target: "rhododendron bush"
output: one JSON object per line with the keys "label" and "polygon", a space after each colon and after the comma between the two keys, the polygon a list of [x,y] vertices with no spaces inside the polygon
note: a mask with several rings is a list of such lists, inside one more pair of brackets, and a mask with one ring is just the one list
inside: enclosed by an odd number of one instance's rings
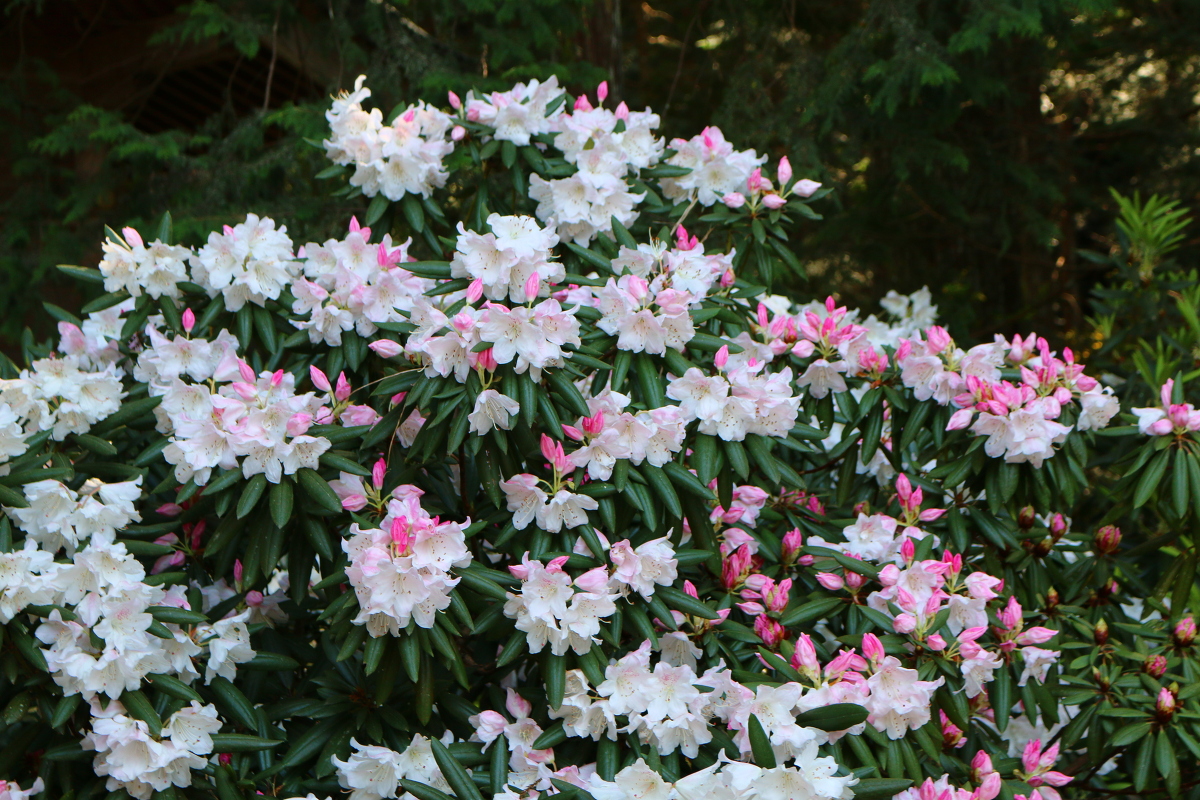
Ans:
{"label": "rhododendron bush", "polygon": [[[107,291],[76,315],[57,307],[59,338],[26,345],[27,365],[0,380],[0,605],[3,714],[0,797],[169,797],[538,798],[991,800],[1189,788],[1200,756],[1192,542],[1177,538],[1200,491],[1196,411],[1182,399],[1185,376],[1163,382],[1159,404],[1127,409],[1075,356],[1034,334],[966,344],[940,328],[929,291],[889,295],[875,314],[768,291],[777,275],[804,273],[787,239],[823,192],[781,161],[738,149],[715,127],[687,140],[663,141],[656,114],[567,93],[553,81],[382,114],[361,79],[329,108],[328,176],[367,206],[338,239],[307,243],[271,219],[248,213],[190,247],[172,241],[169,215],[157,231],[108,230],[99,267],[63,267]],[[1158,547],[1179,556],[1165,576]]]}

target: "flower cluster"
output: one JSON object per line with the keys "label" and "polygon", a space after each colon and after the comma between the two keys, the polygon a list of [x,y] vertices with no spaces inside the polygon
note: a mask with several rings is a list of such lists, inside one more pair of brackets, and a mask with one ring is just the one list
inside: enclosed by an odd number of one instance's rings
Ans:
{"label": "flower cluster", "polygon": [[[402,351],[419,364],[424,364],[426,375],[446,377],[452,375],[462,384],[473,370],[481,370],[485,375],[495,371],[497,365],[513,363],[517,373],[527,373],[539,380],[543,369],[562,366],[567,355],[564,346],[580,346],[579,325],[572,309],[564,309],[557,299],[549,298],[531,306],[510,307],[487,300],[481,308],[454,302],[460,310],[450,318],[437,305],[424,299],[415,304],[409,321],[415,326]],[[525,283],[530,295],[536,296],[540,276],[533,272]],[[389,356],[400,355],[401,348],[385,345],[375,349]],[[483,283],[476,278],[475,291],[468,292],[468,299],[480,300]],[[491,348],[478,349],[481,342],[491,343]]]}
{"label": "flower cluster", "polygon": [[[631,226],[637,217],[636,208],[646,194],[631,192],[626,180],[627,173],[655,165],[663,154],[663,142],[652,133],[659,125],[659,117],[648,109],[642,112],[630,111],[623,102],[613,111],[601,107],[593,108],[585,94],[576,100],[573,112],[554,115],[555,145],[567,162],[576,165],[576,172],[568,177],[547,180],[536,174],[530,177],[529,197],[538,203],[536,214],[540,220],[556,228],[561,238],[586,246],[597,234],[611,232],[614,217],[623,226]],[[601,105],[607,96],[606,81],[596,90]]]}
{"label": "flower cluster", "polygon": [[283,370],[256,372],[236,355],[238,340],[223,329],[213,341],[189,337],[189,319],[184,319],[185,334],[169,337],[158,332],[152,322],[146,333],[151,343],[138,360],[137,375],[148,383],[152,395],[164,398],[156,410],[159,430],[171,438],[163,453],[181,483],[192,479],[198,486],[208,483],[214,468],[241,469],[246,478],[262,473],[273,484],[303,468],[316,468],[319,457],[331,446],[327,439],[305,434],[314,422],[331,414],[322,401],[332,399],[312,393],[295,393],[296,376]]}
{"label": "flower cluster", "polygon": [[793,394],[792,372],[789,366],[775,373],[765,373],[766,363],[752,359],[736,367],[729,363],[727,351],[724,347],[716,359],[718,374],[709,376],[695,366],[669,382],[666,391],[667,397],[678,401],[685,422],[699,420],[699,431],[729,441],[743,441],[747,435],[784,436],[794,427],[802,398]]}
{"label": "flower cluster", "polygon": [[468,94],[465,103],[460,104],[456,97],[451,96],[451,105],[459,108],[465,115],[466,120],[492,127],[492,136],[499,141],[508,141],[520,146],[528,146],[533,136],[550,133],[553,129],[555,112],[550,111],[552,102],[563,94],[556,77],[552,76],[545,81],[532,80],[527,84],[518,82],[511,90],[478,96],[472,92]]}
{"label": "flower cluster", "polygon": [[[551,261],[553,247],[559,243],[559,237],[551,230],[541,228],[533,218],[521,216],[503,216],[492,213],[486,221],[489,232],[482,234],[467,230],[460,222],[455,254],[451,264],[451,277],[479,280],[484,296],[492,300],[519,303],[532,302],[536,297],[548,295],[548,286],[561,281],[566,274],[561,264]],[[527,293],[527,285],[536,290]]]}
{"label": "flower cluster", "polygon": [[327,157],[338,165],[353,165],[355,169],[349,181],[367,196],[381,194],[391,200],[399,200],[407,194],[429,197],[435,188],[443,186],[448,176],[442,161],[454,148],[447,138],[453,122],[448,114],[423,102],[411,105],[385,125],[380,109],[365,110],[361,104],[372,95],[363,75],[357,78],[353,92],[344,92],[335,99],[326,114],[332,136],[324,142]]}
{"label": "flower cluster", "polygon": [[[337,769],[338,780],[342,787],[350,791],[349,800],[380,800],[399,797],[403,800],[417,800],[413,795],[399,790],[400,780],[409,780],[424,784],[442,792],[450,792],[451,788],[437,764],[432,752],[430,739],[417,733],[402,753],[382,746],[361,744],[352,739],[351,744],[355,752],[343,761],[334,758],[332,762]],[[452,742],[452,735],[447,733],[445,744]]]}
{"label": "flower cluster", "polygon": [[132,717],[120,702],[111,700],[105,708],[94,699],[92,704],[93,726],[83,739],[84,749],[96,751],[96,774],[107,777],[107,788],[111,791],[122,789],[140,800],[149,800],[155,793],[177,786],[191,786],[191,770],[204,768],[213,749],[212,735],[222,728],[215,706],[195,702],[173,713],[162,726],[161,736],[154,736],[145,721]]}
{"label": "flower cluster", "polygon": [[669,348],[681,351],[694,337],[696,332],[689,309],[705,298],[715,281],[729,272],[733,254],[705,255],[703,246],[679,227],[679,248],[668,250],[662,247],[640,246],[637,250],[622,248],[614,265],[630,271],[618,278],[609,278],[605,286],[593,292],[595,305],[602,314],[597,326],[607,333],[618,336],[617,347],[623,350],[661,355]]}
{"label": "flower cluster", "polygon": [[[945,330],[934,325],[925,331],[925,339],[903,340],[894,355],[904,384],[921,400],[933,399],[941,405],[952,405],[958,409],[947,424],[948,431],[968,428],[978,435],[987,437],[984,447],[990,457],[1004,457],[1007,463],[1031,463],[1037,466],[1054,454],[1054,445],[1063,441],[1072,427],[1057,421],[1065,408],[1077,401],[1079,406],[1075,427],[1080,430],[1103,429],[1119,409],[1115,397],[1085,373],[1068,348],[1061,359],[1050,351],[1045,339],[1015,336],[1011,342],[999,337],[993,343],[974,346],[967,351],[958,348]],[[1001,368],[1007,364],[1020,368],[1021,381],[1018,385],[1001,379]]]}
{"label": "flower cluster", "polygon": [[98,369],[77,355],[38,359],[15,379],[0,380],[0,458],[8,459],[26,452],[26,438],[40,431],[49,431],[53,440],[62,441],[72,434],[86,433],[94,424],[116,412],[125,396],[121,381],[121,372],[113,363]]}
{"label": "flower cluster", "polygon": [[571,466],[587,469],[589,477],[595,480],[608,480],[618,459],[626,459],[636,466],[645,462],[660,468],[682,449],[686,423],[677,406],[668,406],[631,413],[625,410],[631,402],[630,397],[607,388],[599,394],[586,400],[591,416],[579,419],[574,426],[563,425],[563,430],[569,438],[580,443],[580,447],[569,454]]}
{"label": "flower cluster", "polygon": [[712,206],[726,196],[742,189],[753,172],[766,161],[766,156],[758,156],[754,150],[736,151],[718,127],[710,126],[689,140],[679,139],[672,140],[670,147],[676,152],[664,162],[670,165],[691,169],[686,176],[664,179],[662,183],[664,194],[671,199],[696,201],[705,206]]}
{"label": "flower cluster", "polygon": [[601,566],[573,580],[562,568],[569,557],[561,556],[544,565],[525,554],[520,565],[510,565],[509,571],[521,581],[520,594],[509,593],[503,614],[516,621],[517,630],[525,632],[530,652],[539,653],[549,644],[553,655],[564,655],[569,649],[581,655],[589,652],[600,630],[601,619],[612,615],[616,609],[614,602],[617,595],[610,591],[607,571]]}
{"label": "flower cluster", "polygon": [[1200,430],[1200,414],[1191,403],[1173,403],[1172,398],[1175,383],[1174,379],[1168,379],[1160,389],[1161,407],[1133,408],[1132,413],[1137,417],[1138,431],[1144,435],[1154,436],[1181,435]]}
{"label": "flower cluster", "polygon": [[411,260],[407,253],[410,241],[394,247],[390,235],[385,233],[378,244],[370,244],[371,229],[360,225],[352,218],[347,236],[341,240],[331,239],[321,244],[307,244],[298,255],[304,274],[292,283],[293,313],[308,317],[291,321],[297,328],[307,331],[311,342],[334,346],[341,345],[344,332],[355,331],[360,337],[372,336],[380,324],[404,322],[419,297],[433,286],[433,281],[415,276],[401,266]]}
{"label": "flower cluster", "polygon": [[206,244],[189,257],[192,280],[206,289],[212,298],[221,293],[227,310],[237,311],[247,303],[264,307],[268,300],[277,300],[284,288],[290,285],[299,272],[299,266],[294,259],[291,241],[284,226],[276,228],[273,220],[248,213],[245,221],[235,226],[226,225],[221,233],[211,232]]}
{"label": "flower cluster", "polygon": [[[91,703],[91,724],[83,746],[96,752],[96,774],[107,777],[109,790],[123,789],[143,800],[170,786],[190,786],[192,770],[203,766],[212,750],[210,735],[221,728],[215,707],[194,702],[172,713],[159,732],[129,715],[117,698],[138,689],[148,674],[170,675],[188,683],[200,677],[195,661],[204,659],[207,683],[218,675],[233,679],[236,664],[254,658],[242,615],[187,630],[180,625],[155,621],[154,609],[189,609],[183,586],[168,588],[146,585],[144,568],[115,537],[116,532],[141,518],[135,505],[141,494],[140,480],[107,485],[93,478],[79,494],[57,481],[43,480],[23,486],[27,507],[4,509],[27,535],[23,549],[0,555],[0,617],[6,622],[32,604],[52,609],[35,631],[49,673],[66,696],[81,695]],[[57,551],[64,550],[69,562],[54,561]]]}
{"label": "flower cluster", "polygon": [[99,265],[106,292],[126,291],[132,298],[140,297],[143,292],[155,299],[162,297],[178,298],[181,294],[177,283],[188,280],[187,263],[192,254],[188,248],[175,245],[169,245],[157,239],[148,246],[135,228],[125,227],[118,238],[108,237],[102,245],[104,256]]}
{"label": "flower cluster", "polygon": [[[470,521],[460,524],[430,516],[419,503],[423,490],[411,485],[402,485],[395,488],[383,503],[386,513],[377,527],[364,529],[356,522],[350,526],[350,537],[341,544],[351,561],[346,572],[358,598],[359,611],[353,622],[365,626],[372,637],[396,635],[412,621],[425,629],[433,626],[436,613],[450,605],[450,592],[460,580],[448,574],[451,567],[462,567],[472,562],[462,530]],[[353,476],[343,475],[344,484]]]}

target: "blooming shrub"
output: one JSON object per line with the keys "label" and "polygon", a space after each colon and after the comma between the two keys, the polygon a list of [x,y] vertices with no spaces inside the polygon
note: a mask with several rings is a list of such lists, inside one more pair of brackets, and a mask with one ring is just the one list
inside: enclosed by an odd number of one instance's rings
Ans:
{"label": "blooming shrub", "polygon": [[193,248],[172,243],[169,216],[156,234],[109,231],[99,269],[63,268],[108,290],[76,316],[61,309],[57,342],[27,345],[29,367],[0,380],[0,619],[3,623],[3,769],[6,796],[252,797],[447,798],[813,798],[1039,798],[1160,785],[1179,794],[1199,755],[1192,548],[1154,590],[1136,558],[1165,542],[1071,521],[1086,504],[1102,504],[1104,521],[1136,526],[1151,512],[1178,525],[1191,511],[1154,492],[1173,450],[1172,480],[1197,483],[1194,412],[1168,380],[1160,408],[1133,409],[1140,426],[1111,427],[1119,402],[1073,355],[1032,334],[963,347],[938,325],[929,291],[887,296],[881,316],[769,294],[772,275],[803,271],[786,238],[795,216],[814,218],[820,186],[734,146],[714,127],[689,140],[661,141],[655,114],[568,98],[552,79],[435,108],[418,104],[382,117],[362,79],[329,109],[331,176],[373,200],[340,240],[299,244],[281,224],[252,214]]}

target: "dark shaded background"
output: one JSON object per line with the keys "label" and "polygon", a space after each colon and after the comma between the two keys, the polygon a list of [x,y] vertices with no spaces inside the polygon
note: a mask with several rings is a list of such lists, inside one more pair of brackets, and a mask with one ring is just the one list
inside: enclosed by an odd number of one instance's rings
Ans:
{"label": "dark shaded background", "polygon": [[[794,245],[810,273],[807,285],[774,287],[807,295],[835,291],[852,303],[871,303],[889,289],[910,291],[928,283],[954,333],[975,338],[1033,328],[1087,349],[1090,290],[1109,269],[1080,256],[1081,249],[1108,251],[1114,208],[1107,189],[1162,193],[1191,206],[1200,190],[1196,110],[1200,86],[1200,1],[1068,2],[1053,0],[397,0],[195,0],[13,0],[0,21],[0,75],[0,338],[9,349],[29,324],[40,337],[51,331],[39,300],[76,308],[79,289],[55,276],[54,263],[96,264],[104,224],[149,226],[168,208],[185,243],[251,210],[281,219],[297,239],[309,240],[339,231],[364,202],[336,200],[312,176],[325,166],[321,154],[302,140],[322,138],[327,97],[365,71],[381,108],[420,97],[444,104],[446,89],[507,88],[514,80],[555,74],[576,93],[608,78],[615,98],[660,112],[667,136],[690,136],[714,122],[739,146],[791,157],[797,172],[837,187],[821,206],[826,221],[805,226]],[[1178,258],[1193,264],[1197,241],[1189,241]]]}

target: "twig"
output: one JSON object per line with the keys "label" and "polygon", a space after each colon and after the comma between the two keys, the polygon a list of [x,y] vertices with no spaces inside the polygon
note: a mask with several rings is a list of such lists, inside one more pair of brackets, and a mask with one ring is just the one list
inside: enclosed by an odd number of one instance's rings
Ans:
{"label": "twig", "polygon": [[271,57],[268,70],[264,95],[262,110],[265,114],[269,107],[273,78],[277,59],[277,36],[279,23],[282,10],[282,4],[277,8],[277,12],[272,29]]}

